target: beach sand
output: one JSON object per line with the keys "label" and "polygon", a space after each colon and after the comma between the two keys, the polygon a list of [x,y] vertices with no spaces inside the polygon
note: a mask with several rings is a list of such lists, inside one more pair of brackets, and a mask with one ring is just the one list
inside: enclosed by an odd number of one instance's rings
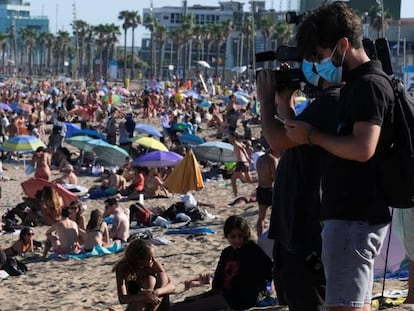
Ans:
{"label": "beach sand", "polygon": [[[121,257],[122,253],[82,259],[42,260],[38,258],[27,264],[29,271],[24,275],[17,277],[10,277],[0,281],[0,311],[28,310],[124,310],[125,306],[119,304],[117,297],[115,278],[112,268]],[[224,238],[222,229],[224,221],[228,216],[235,214],[245,217],[251,225],[254,240],[256,240],[255,227],[258,212],[257,203],[249,203],[239,206],[227,206],[234,200],[229,180],[224,182],[212,181],[205,182],[205,188],[197,192],[192,192],[197,201],[214,204],[215,208],[205,208],[214,218],[202,221],[198,224],[215,230],[215,234],[195,236],[187,235],[164,235],[166,229],[158,228],[152,232],[155,238],[161,236],[171,241],[170,245],[155,246],[156,257],[163,263],[170,277],[176,285],[176,293],[170,296],[171,302],[181,301],[187,296],[207,291],[210,285],[205,285],[184,290],[184,281],[196,277],[201,273],[213,273],[220,255],[221,250],[228,245]],[[29,178],[24,173],[23,161],[17,162],[4,162],[5,171],[4,175],[11,180],[0,182],[2,196],[0,209],[2,213],[22,202],[23,193],[19,183]],[[159,206],[167,207],[180,199],[179,195],[174,195],[167,199],[157,199],[145,200],[145,205],[151,208]],[[95,208],[104,209],[103,200],[87,200],[86,218],[89,219],[90,212]],[[247,197],[254,191],[256,184],[239,184],[239,195]],[[17,234],[3,234],[0,238],[0,244],[3,248],[19,238]],[[93,176],[80,176],[77,183],[88,188],[96,184]],[[32,228],[35,232],[35,239],[44,242],[46,226]],[[406,282],[398,281],[387,281],[387,288],[406,288]],[[381,292],[381,283],[376,283],[374,292]],[[127,208],[132,202],[120,202],[121,207]],[[212,131],[205,131],[203,135],[211,135]],[[53,171],[54,177],[59,175],[58,171]],[[259,126],[255,126],[256,133],[260,130]]]}

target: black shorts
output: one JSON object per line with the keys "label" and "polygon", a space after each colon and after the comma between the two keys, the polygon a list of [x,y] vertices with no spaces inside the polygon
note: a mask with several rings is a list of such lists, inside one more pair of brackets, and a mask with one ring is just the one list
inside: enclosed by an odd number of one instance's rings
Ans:
{"label": "black shorts", "polygon": [[266,188],[258,186],[256,189],[256,199],[259,205],[263,205],[270,206],[272,205],[273,189],[274,188]]}
{"label": "black shorts", "polygon": [[237,163],[236,161],[235,172],[245,172],[249,171],[249,164],[246,162],[238,161]]}

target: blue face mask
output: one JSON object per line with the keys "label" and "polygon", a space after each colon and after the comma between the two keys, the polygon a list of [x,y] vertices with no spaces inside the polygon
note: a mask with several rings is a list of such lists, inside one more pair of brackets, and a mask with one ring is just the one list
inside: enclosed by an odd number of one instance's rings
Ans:
{"label": "blue face mask", "polygon": [[333,56],[336,50],[336,45],[335,47],[331,54],[328,58],[323,59],[320,63],[315,63],[315,66],[316,70],[321,77],[327,81],[333,83],[340,83],[342,80],[342,75],[343,67],[342,67],[344,60],[345,56],[345,52],[342,58],[341,65],[337,67],[333,64],[332,60],[332,56]]}
{"label": "blue face mask", "polygon": [[303,58],[302,65],[302,70],[305,77],[307,81],[311,84],[315,86],[318,86],[320,75],[316,73],[313,69],[314,64],[304,59]]}

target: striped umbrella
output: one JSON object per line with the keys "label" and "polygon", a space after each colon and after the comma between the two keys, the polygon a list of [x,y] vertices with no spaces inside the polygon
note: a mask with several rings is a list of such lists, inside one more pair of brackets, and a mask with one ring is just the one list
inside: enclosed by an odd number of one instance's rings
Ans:
{"label": "striped umbrella", "polygon": [[13,137],[4,142],[1,148],[3,151],[10,152],[28,153],[33,152],[39,147],[46,147],[43,141],[34,136],[28,135],[19,135],[14,137]]}

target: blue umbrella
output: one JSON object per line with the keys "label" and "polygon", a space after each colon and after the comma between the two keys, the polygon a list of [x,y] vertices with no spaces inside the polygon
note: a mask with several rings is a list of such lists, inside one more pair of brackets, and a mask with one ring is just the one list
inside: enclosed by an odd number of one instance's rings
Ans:
{"label": "blue umbrella", "polygon": [[70,138],[75,133],[81,130],[81,127],[78,125],[73,123],[67,122],[65,122],[66,127],[67,129],[66,134],[66,138]]}
{"label": "blue umbrella", "polygon": [[101,162],[107,165],[116,165],[120,166],[125,163],[125,158],[130,155],[128,153],[125,149],[120,148],[119,146],[110,144],[100,139],[93,139],[86,142],[85,151],[93,151]]}
{"label": "blue umbrella", "polygon": [[211,107],[212,103],[210,101],[205,100],[201,101],[198,105],[198,106],[203,108],[207,108]]}
{"label": "blue umbrella", "polygon": [[183,144],[191,145],[196,146],[194,145],[199,145],[205,142],[204,139],[196,135],[186,133],[179,136],[179,141]]}
{"label": "blue umbrella", "polygon": [[152,136],[159,137],[159,138],[163,136],[160,131],[151,125],[147,124],[137,124],[135,127],[135,131],[136,131],[140,133],[144,133]]}
{"label": "blue umbrella", "polygon": [[169,167],[177,165],[183,158],[182,156],[174,152],[170,151],[161,151],[157,150],[146,154],[139,157],[135,158],[132,164],[136,166],[140,166],[152,168],[161,167]]}
{"label": "blue umbrella", "polygon": [[106,139],[104,135],[95,130],[91,129],[84,129],[73,133],[72,136],[76,136],[83,135],[89,136],[96,139],[102,139],[102,140],[106,141]]}
{"label": "blue umbrella", "polygon": [[215,162],[235,162],[236,160],[234,153],[234,149],[233,145],[219,141],[210,141],[212,142],[207,142],[199,145],[194,148],[197,158],[204,160]]}

